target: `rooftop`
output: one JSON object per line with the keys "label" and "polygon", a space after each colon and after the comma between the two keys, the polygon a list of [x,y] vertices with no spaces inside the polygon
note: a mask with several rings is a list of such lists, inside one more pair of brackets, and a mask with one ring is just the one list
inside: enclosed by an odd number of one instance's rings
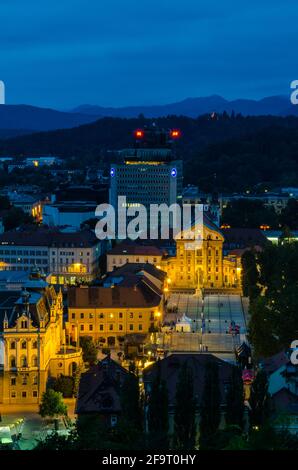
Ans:
{"label": "rooftop", "polygon": [[0,235],[0,245],[30,246],[59,247],[89,247],[98,244],[99,241],[93,232],[86,230],[65,233],[57,230],[45,229],[42,228],[34,230],[12,231],[6,232]]}

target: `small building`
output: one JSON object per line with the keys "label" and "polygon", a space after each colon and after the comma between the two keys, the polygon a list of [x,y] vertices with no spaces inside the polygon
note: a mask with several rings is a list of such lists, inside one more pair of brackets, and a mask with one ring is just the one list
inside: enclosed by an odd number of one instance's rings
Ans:
{"label": "small building", "polygon": [[175,325],[176,332],[182,332],[180,333],[187,332],[191,332],[192,330],[193,321],[184,314],[183,314],[181,318],[177,320],[176,327]]}
{"label": "small building", "polygon": [[204,389],[205,379],[205,374],[207,369],[210,364],[217,364],[219,377],[219,385],[221,400],[222,417],[224,416],[224,412],[226,401],[227,388],[231,381],[232,371],[236,366],[222,360],[211,354],[176,354],[174,353],[144,369],[143,376],[145,392],[149,401],[153,382],[159,373],[161,379],[166,384],[168,392],[169,414],[169,433],[172,434],[174,430],[174,417],[176,404],[175,400],[176,394],[176,389],[181,369],[186,367],[190,369],[193,377],[194,394],[197,404],[196,421],[198,426],[199,421],[200,409]]}
{"label": "small building", "polygon": [[163,254],[161,250],[157,247],[152,245],[145,245],[132,242],[131,243],[125,242],[116,245],[112,250],[107,253],[107,271],[110,272],[117,268],[122,266],[127,263],[149,263],[155,266],[160,266]]}
{"label": "small building", "polygon": [[109,427],[114,427],[117,423],[122,410],[120,396],[121,388],[130,373],[108,356],[93,367],[81,375],[79,390],[76,406],[76,412],[79,418],[82,416],[97,416],[101,420]]}

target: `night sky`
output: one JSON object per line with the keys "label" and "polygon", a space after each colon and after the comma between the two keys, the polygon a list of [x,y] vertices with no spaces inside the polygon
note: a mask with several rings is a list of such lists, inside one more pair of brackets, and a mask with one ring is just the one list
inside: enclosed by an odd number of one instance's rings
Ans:
{"label": "night sky", "polygon": [[22,103],[66,109],[85,103],[112,106],[143,104],[161,104],[177,101],[189,97],[219,94],[229,99],[242,97],[249,98],[259,98],[272,95],[289,94],[289,83],[298,77],[297,45],[298,41],[298,0],[139,0],[0,0],[0,78],[6,83],[6,104]]}

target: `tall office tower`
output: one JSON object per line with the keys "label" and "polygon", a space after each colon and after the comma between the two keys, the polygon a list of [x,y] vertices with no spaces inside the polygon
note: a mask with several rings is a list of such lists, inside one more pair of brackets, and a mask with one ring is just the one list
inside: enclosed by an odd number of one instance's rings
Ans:
{"label": "tall office tower", "polygon": [[174,141],[180,137],[180,130],[168,130],[160,129],[154,126],[139,129],[134,132],[135,142],[134,147],[120,151],[120,162],[112,164],[110,170],[111,181],[110,188],[110,203],[115,209],[116,215],[118,212],[118,196],[126,196],[126,208],[135,207],[136,209],[141,205],[145,206],[149,214],[151,204],[165,204],[169,206],[174,203],[181,203],[182,197],[183,173],[182,160],[177,159],[174,149]]}

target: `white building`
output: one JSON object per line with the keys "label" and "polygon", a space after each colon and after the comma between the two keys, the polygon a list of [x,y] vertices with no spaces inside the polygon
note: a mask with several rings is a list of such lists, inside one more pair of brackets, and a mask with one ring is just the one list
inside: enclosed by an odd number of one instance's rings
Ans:
{"label": "white building", "polygon": [[96,204],[88,202],[78,201],[65,202],[50,204],[45,205],[43,209],[43,224],[51,226],[63,226],[67,225],[79,229],[82,223],[89,219],[95,218],[95,214]]}

